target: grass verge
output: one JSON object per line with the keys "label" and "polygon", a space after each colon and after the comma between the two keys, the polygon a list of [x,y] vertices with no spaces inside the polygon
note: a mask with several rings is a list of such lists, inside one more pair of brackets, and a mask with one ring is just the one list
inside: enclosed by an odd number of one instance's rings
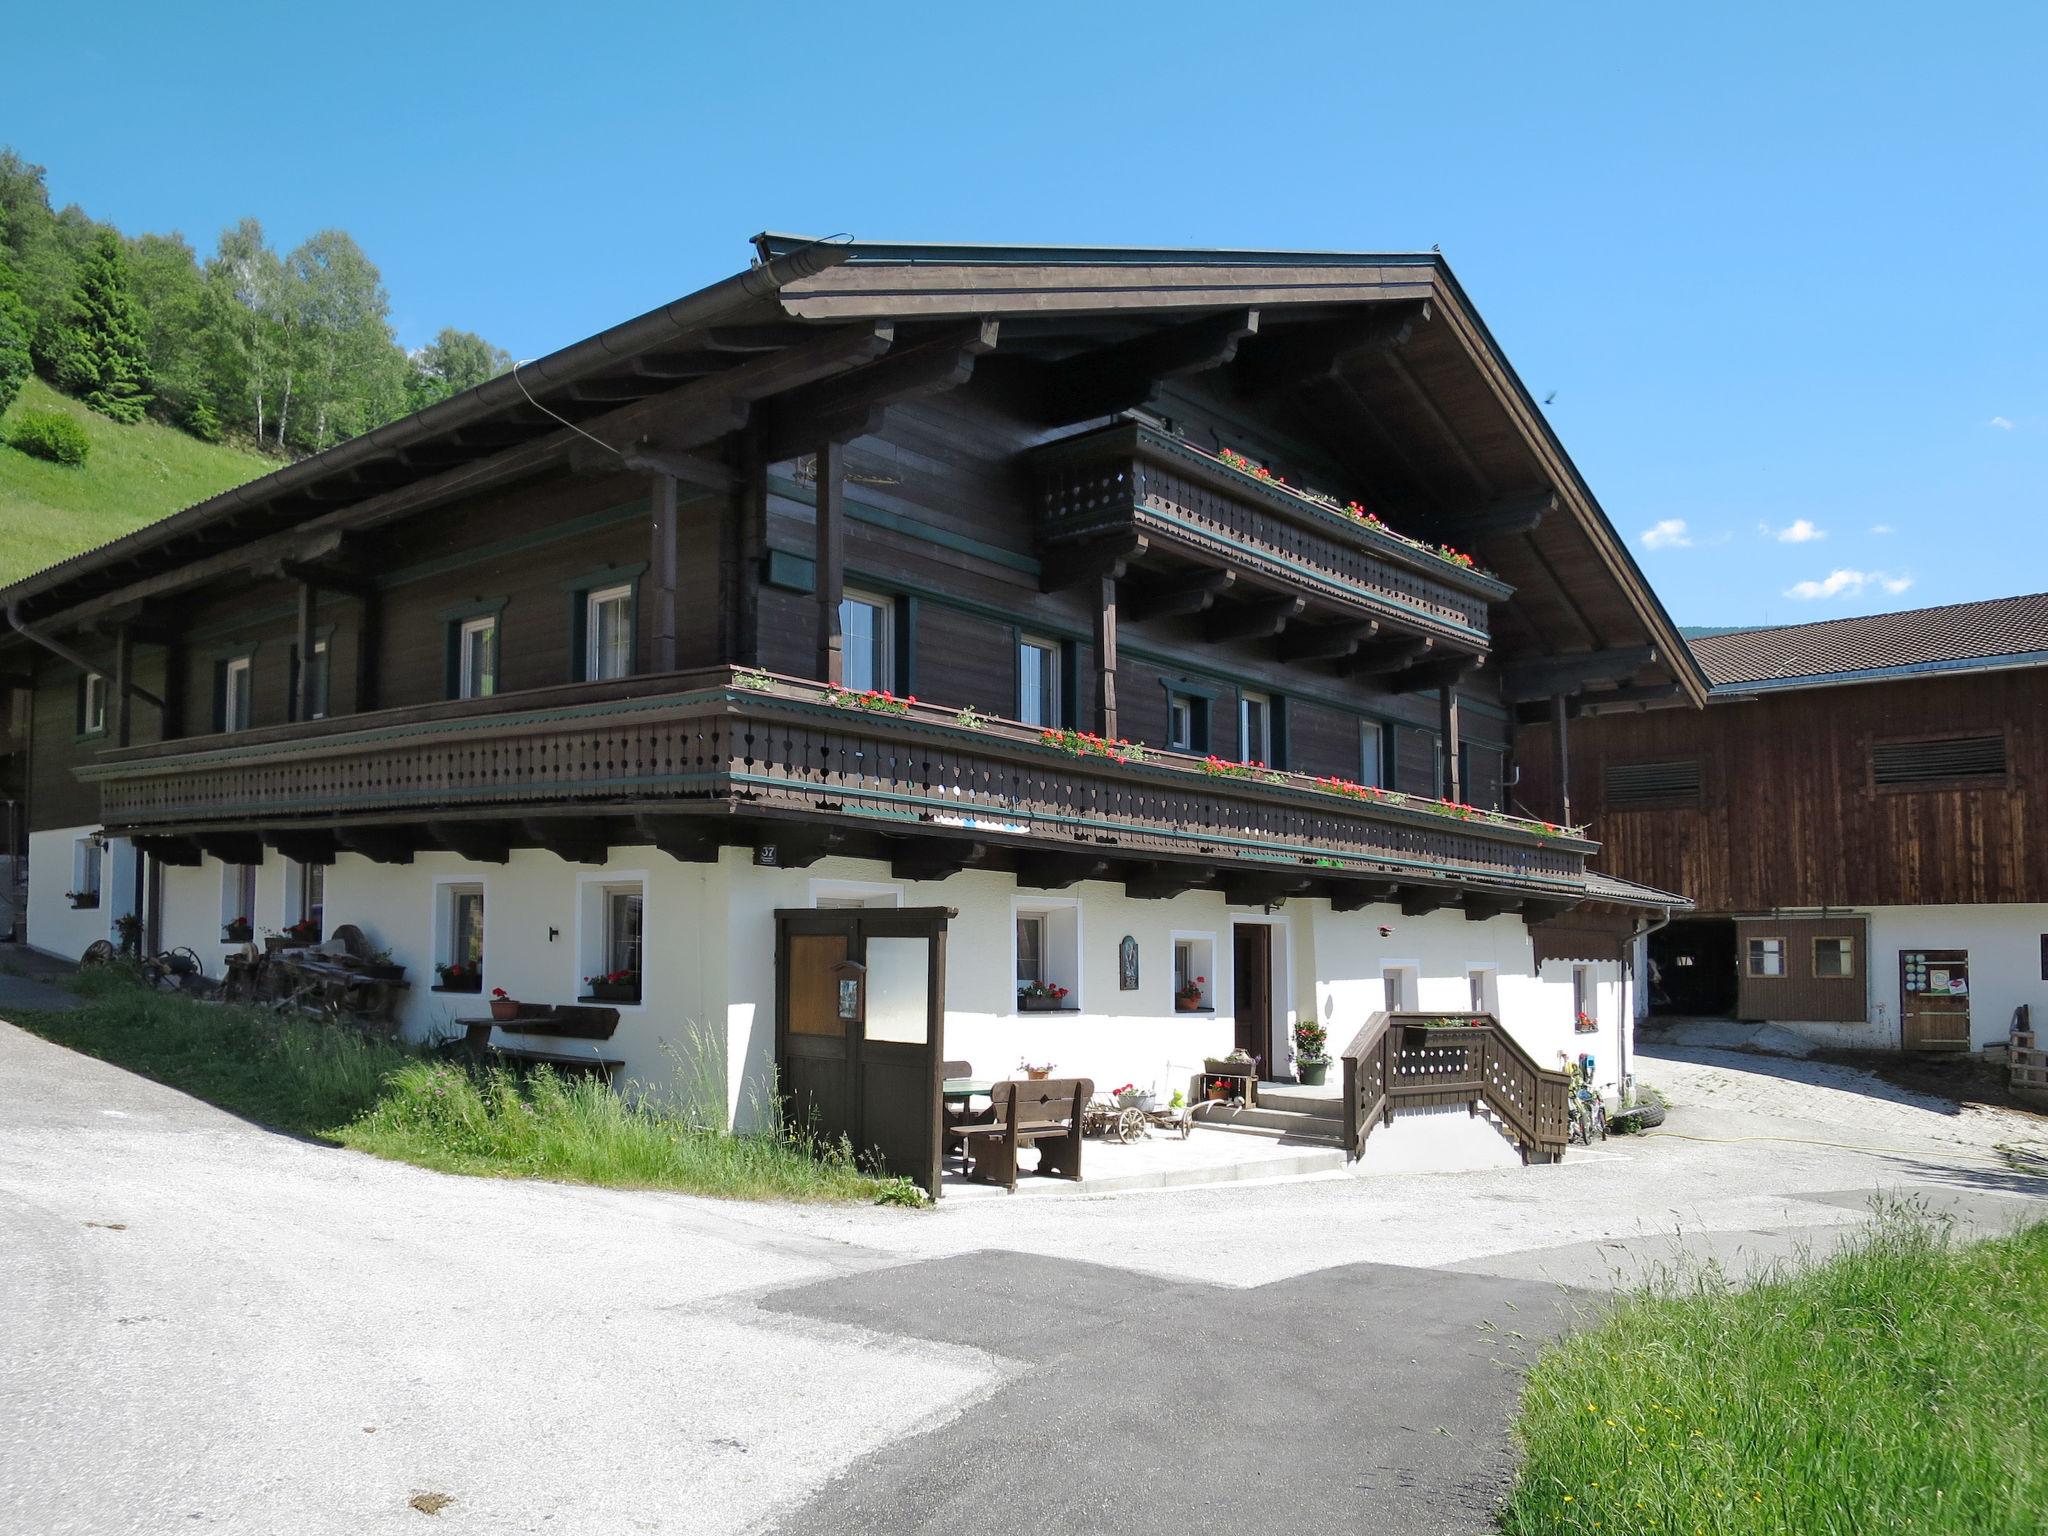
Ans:
{"label": "grass verge", "polygon": [[1952,1243],[1947,1224],[1908,1208],[1893,1208],[1851,1246],[1827,1261],[1738,1290],[1715,1268],[1694,1269],[1617,1303],[1602,1325],[1552,1346],[1530,1372],[1516,1429],[1526,1460],[1501,1520],[1510,1536],[1562,1533],[1706,1533],[1710,1536],[1848,1536],[1848,1532],[2039,1534],[2048,1504],[2048,1447],[2038,1429],[2048,1418],[2048,1223],[1968,1247]]}
{"label": "grass verge", "polygon": [[922,1196],[907,1181],[868,1175],[845,1146],[819,1146],[788,1134],[728,1134],[688,1109],[696,1088],[679,1089],[676,1104],[630,1103],[599,1082],[541,1071],[524,1078],[496,1069],[471,1069],[347,1029],[250,1008],[217,1005],[141,987],[116,968],[82,973],[73,981],[87,1003],[67,1012],[21,1012],[13,1021],[49,1040],[135,1071],[262,1124],[440,1171],[484,1176],[545,1178],[613,1187],[664,1189],[724,1198],[920,1204]]}

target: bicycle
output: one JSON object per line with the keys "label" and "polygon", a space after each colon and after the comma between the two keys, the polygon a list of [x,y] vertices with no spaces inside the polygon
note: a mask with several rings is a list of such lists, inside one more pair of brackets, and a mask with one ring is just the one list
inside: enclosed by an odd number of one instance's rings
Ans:
{"label": "bicycle", "polygon": [[1604,1141],[1608,1133],[1607,1115],[1603,1104],[1591,1081],[1594,1059],[1589,1055],[1583,1054],[1567,1064],[1568,1090],[1568,1140],[1589,1147],[1596,1139]]}

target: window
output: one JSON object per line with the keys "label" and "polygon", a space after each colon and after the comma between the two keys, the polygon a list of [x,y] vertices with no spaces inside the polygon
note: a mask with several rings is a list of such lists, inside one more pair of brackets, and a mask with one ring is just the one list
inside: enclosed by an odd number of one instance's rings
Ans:
{"label": "window", "polygon": [[893,604],[884,598],[849,592],[842,600],[840,610],[843,651],[843,682],[846,687],[860,691],[893,691],[895,683]]}
{"label": "window", "polygon": [[247,729],[251,722],[252,690],[252,659],[246,655],[228,660],[222,664],[219,705],[220,729],[230,732]]}
{"label": "window", "polygon": [[297,866],[295,902],[295,921],[310,923],[315,933],[324,937],[324,884],[325,866],[317,863],[305,863]]}
{"label": "window", "polygon": [[221,921],[224,927],[232,925],[253,925],[256,903],[257,865],[252,864],[225,864],[223,870]]}
{"label": "window", "polygon": [[1064,724],[1061,682],[1061,646],[1056,642],[1026,637],[1018,643],[1018,720],[1029,725],[1055,727]]}
{"label": "window", "polygon": [[1618,810],[1674,806],[1695,806],[1700,803],[1701,769],[1699,759],[1690,759],[1633,763],[1608,763],[1603,766],[1603,789],[1607,808]]}
{"label": "window", "polygon": [[1168,748],[1172,750],[1187,752],[1202,752],[1208,750],[1207,700],[1190,692],[1169,691],[1167,701]]}
{"label": "window", "polygon": [[1469,1010],[1475,1013],[1487,1013],[1499,1018],[1498,998],[1498,971],[1491,967],[1475,967],[1468,970]]}
{"label": "window", "polygon": [[480,973],[484,940],[484,891],[480,885],[456,885],[448,887],[446,943],[442,948],[443,963]]}
{"label": "window", "polygon": [[1245,692],[1239,696],[1239,761],[1268,765],[1273,762],[1273,703],[1269,697],[1261,693]]}
{"label": "window", "polygon": [[89,672],[83,677],[80,716],[80,729],[83,734],[103,734],[107,728],[107,681],[103,675]]}
{"label": "window", "polygon": [[71,896],[76,904],[81,906],[96,905],[101,889],[103,849],[96,837],[75,839]]}
{"label": "window", "polygon": [[487,697],[496,693],[498,622],[494,615],[467,620],[460,625],[457,636],[457,698],[465,699]]}
{"label": "window", "polygon": [[1871,748],[1872,783],[1879,787],[1908,787],[1964,781],[1997,781],[2007,777],[2006,742],[2003,734],[1898,742],[1877,742]]}
{"label": "window", "polygon": [[1078,902],[1052,902],[1038,896],[1014,909],[1014,969],[1020,1009],[1039,1011],[1049,1009],[1073,1010],[1078,1008],[1079,969]]}
{"label": "window", "polygon": [[1853,936],[1824,936],[1813,938],[1813,976],[1823,979],[1851,979],[1856,975]]}
{"label": "window", "polygon": [[1594,968],[1590,965],[1581,964],[1572,966],[1574,1021],[1575,1027],[1582,1032],[1588,1032],[1597,1021],[1598,1005]]}
{"label": "window", "polygon": [[607,889],[605,896],[604,961],[610,974],[623,972],[638,976],[642,969],[642,929],[644,900],[641,888],[636,887]]}
{"label": "window", "polygon": [[1214,1007],[1215,940],[1213,935],[1175,934],[1172,941],[1173,973],[1172,977],[1175,1009],[1181,1012],[1212,1011]]}
{"label": "window", "polygon": [[1419,970],[1411,965],[1395,965],[1383,968],[1383,984],[1386,1007],[1389,1012],[1413,1012],[1419,1008]]}
{"label": "window", "polygon": [[1386,746],[1386,733],[1380,722],[1368,720],[1360,723],[1360,756],[1359,783],[1369,787],[1384,787],[1387,779],[1385,758]]}
{"label": "window", "polygon": [[1755,977],[1785,977],[1785,941],[1781,938],[1750,938],[1747,943],[1746,965],[1748,975]]}
{"label": "window", "polygon": [[1022,986],[1044,981],[1044,918],[1035,914],[1020,914],[1016,920],[1016,981]]}
{"label": "window", "polygon": [[585,681],[602,681],[626,677],[631,669],[633,630],[633,589],[629,584],[589,591],[585,598]]}

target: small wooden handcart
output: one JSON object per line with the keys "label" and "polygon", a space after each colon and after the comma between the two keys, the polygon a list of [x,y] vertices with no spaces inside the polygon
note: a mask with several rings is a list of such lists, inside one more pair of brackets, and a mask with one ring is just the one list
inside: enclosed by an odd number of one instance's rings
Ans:
{"label": "small wooden handcart", "polygon": [[1083,1134],[1101,1136],[1125,1144],[1149,1138],[1154,1129],[1178,1134],[1184,1141],[1190,1133],[1192,1122],[1186,1110],[1148,1108],[1137,1104],[1095,1099],[1085,1107],[1083,1115]]}

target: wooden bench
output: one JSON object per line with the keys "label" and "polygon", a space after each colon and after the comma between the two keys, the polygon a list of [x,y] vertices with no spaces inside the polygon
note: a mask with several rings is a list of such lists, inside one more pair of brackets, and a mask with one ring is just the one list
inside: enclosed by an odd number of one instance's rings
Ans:
{"label": "wooden bench", "polygon": [[963,1142],[971,1159],[969,1176],[979,1181],[1002,1183],[1013,1193],[1017,1186],[1017,1155],[1020,1147],[1037,1146],[1040,1156],[1038,1172],[1080,1181],[1084,1140],[1082,1123],[1085,1107],[1095,1092],[1090,1079],[1003,1080],[992,1085],[989,1118],[978,1123],[958,1125],[949,1132]]}

